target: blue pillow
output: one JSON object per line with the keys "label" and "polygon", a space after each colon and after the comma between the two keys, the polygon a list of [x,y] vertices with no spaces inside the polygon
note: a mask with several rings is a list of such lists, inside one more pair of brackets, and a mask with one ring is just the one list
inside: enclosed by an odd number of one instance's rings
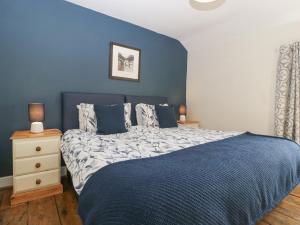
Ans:
{"label": "blue pillow", "polygon": [[124,105],[122,104],[118,104],[114,105],[96,105],[95,104],[94,109],[97,119],[97,134],[112,134],[128,132],[125,126],[124,109]]}
{"label": "blue pillow", "polygon": [[171,106],[165,106],[155,105],[155,108],[159,123],[159,127],[161,128],[165,128],[178,127],[178,126],[174,110],[175,109]]}

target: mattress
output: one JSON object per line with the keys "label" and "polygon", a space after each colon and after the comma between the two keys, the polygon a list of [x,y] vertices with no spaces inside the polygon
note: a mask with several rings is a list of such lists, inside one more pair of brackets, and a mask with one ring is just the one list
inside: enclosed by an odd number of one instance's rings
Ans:
{"label": "mattress", "polygon": [[176,128],[158,129],[160,128],[149,128],[138,126],[132,126],[127,133],[108,135],[98,135],[82,131],[78,129],[69,130],[63,134],[61,148],[62,154],[67,167],[72,177],[73,184],[76,191],[79,195],[86,183],[93,174],[105,166],[115,163],[128,160],[153,157],[169,153],[190,147],[195,146],[236,136],[241,132],[227,132],[180,126]]}

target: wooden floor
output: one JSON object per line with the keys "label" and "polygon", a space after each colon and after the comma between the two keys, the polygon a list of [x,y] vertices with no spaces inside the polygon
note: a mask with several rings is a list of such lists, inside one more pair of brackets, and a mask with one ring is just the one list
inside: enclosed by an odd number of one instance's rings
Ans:
{"label": "wooden floor", "polygon": [[[10,207],[10,196],[12,191],[11,188],[4,189],[0,189],[0,225],[80,225],[82,224],[77,213],[77,197],[65,178],[63,181],[64,187],[64,193],[56,196],[33,201],[13,208]],[[279,204],[277,208],[263,218],[257,225],[300,225],[300,184],[296,189]]]}

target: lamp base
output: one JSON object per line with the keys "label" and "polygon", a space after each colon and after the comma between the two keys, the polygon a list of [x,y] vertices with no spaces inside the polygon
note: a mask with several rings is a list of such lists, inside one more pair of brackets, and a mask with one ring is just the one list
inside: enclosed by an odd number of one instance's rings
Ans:
{"label": "lamp base", "polygon": [[184,115],[180,115],[180,121],[181,123],[185,123],[186,121],[186,116]]}
{"label": "lamp base", "polygon": [[42,122],[34,122],[32,123],[31,124],[31,133],[42,133],[44,131],[44,127]]}

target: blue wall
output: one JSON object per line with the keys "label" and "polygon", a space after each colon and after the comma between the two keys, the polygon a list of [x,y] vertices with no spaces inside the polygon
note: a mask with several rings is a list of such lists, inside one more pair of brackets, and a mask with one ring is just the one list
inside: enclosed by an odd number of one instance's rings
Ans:
{"label": "blue wall", "polygon": [[[0,176],[12,175],[11,145],[9,138],[13,131],[21,129],[28,129],[29,125],[27,117],[27,103],[32,102],[44,102],[46,106],[46,120],[45,124],[47,128],[61,128],[61,120],[60,93],[64,91],[78,91],[93,92],[168,96],[171,103],[180,103],[185,102],[186,88],[186,74],[187,52],[183,46],[176,40],[145,29],[69,3],[61,0],[28,0],[24,1],[8,0],[0,0],[0,7],[0,155]],[[142,49],[141,78],[140,83],[124,81],[112,80],[108,79],[109,51],[109,45],[110,41],[117,42]]]}

